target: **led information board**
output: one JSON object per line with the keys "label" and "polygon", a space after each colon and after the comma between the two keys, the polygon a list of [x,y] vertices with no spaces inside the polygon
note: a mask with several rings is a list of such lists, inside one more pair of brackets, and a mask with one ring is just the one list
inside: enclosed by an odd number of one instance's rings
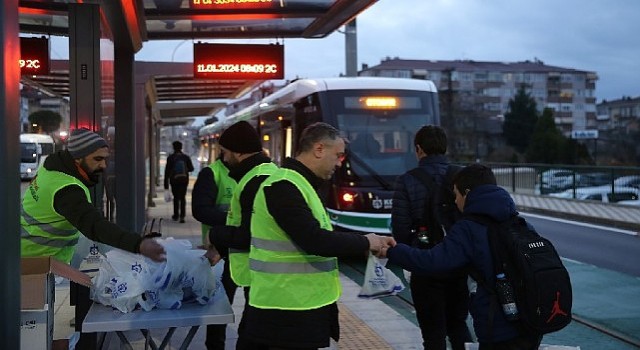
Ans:
{"label": "led information board", "polygon": [[44,75],[49,74],[49,40],[46,38],[34,38],[20,37],[20,45],[21,51],[19,63],[21,74],[26,75]]}
{"label": "led information board", "polygon": [[257,9],[274,7],[274,0],[189,0],[189,4],[190,8],[195,9]]}
{"label": "led information board", "polygon": [[224,44],[194,43],[194,78],[219,79],[237,79],[241,80],[262,79],[284,79],[284,45],[238,44]]}

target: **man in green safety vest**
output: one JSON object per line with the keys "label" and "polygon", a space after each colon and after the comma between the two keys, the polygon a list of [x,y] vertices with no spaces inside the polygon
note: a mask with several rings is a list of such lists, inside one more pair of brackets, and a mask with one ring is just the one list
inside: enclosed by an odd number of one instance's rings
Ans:
{"label": "man in green safety vest", "polygon": [[330,338],[339,340],[339,330],[337,301],[341,293],[337,256],[366,256],[368,250],[379,254],[396,243],[392,237],[371,234],[363,235],[357,233],[333,231],[328,215],[317,192],[323,182],[330,179],[337,167],[341,166],[345,155],[345,141],[334,127],[325,123],[313,123],[303,130],[298,143],[298,151],[295,159],[289,158],[284,161],[281,168],[263,182],[255,197],[251,222],[251,245],[249,257],[250,283],[249,303],[242,318],[246,324],[243,332],[252,349],[314,349],[330,346]]}
{"label": "man in green safety vest", "polygon": [[[138,253],[158,262],[166,260],[166,253],[163,247],[153,239],[134,232],[127,231],[106,219],[103,215],[92,203],[89,188],[99,182],[100,176],[106,168],[109,151],[106,141],[97,134],[87,129],[81,128],[72,131],[68,141],[67,149],[49,155],[26,190],[22,201],[21,220],[21,253],[22,257],[51,256],[66,263],[70,263],[81,233],[92,240],[134,253]],[[75,307],[75,328],[78,333],[82,331],[82,323],[91,305],[88,288],[71,283],[71,302]],[[95,335],[81,332],[76,348],[86,348],[95,345]]]}
{"label": "man in green safety vest", "polygon": [[[226,225],[217,225],[212,227],[209,234],[209,241],[213,244],[213,248],[226,253],[228,250],[228,262],[230,274],[234,283],[243,288],[246,303],[249,298],[250,274],[249,270],[250,222],[254,198],[259,186],[269,175],[274,173],[278,168],[262,150],[260,138],[255,129],[247,121],[241,121],[232,125],[223,132],[219,139],[218,144],[222,149],[225,161],[230,167],[229,176],[238,182],[234,191],[226,221]],[[238,338],[236,344],[236,350],[252,350],[246,342],[243,333],[245,322],[241,319],[238,329]]]}
{"label": "man in green safety vest", "polygon": [[[254,176],[276,167],[263,153],[260,139],[255,129],[247,121],[241,121],[230,126],[219,136],[218,143],[223,156],[211,165],[200,172],[192,193],[192,211],[195,218],[203,224],[203,245],[218,253],[225,263],[222,275],[222,283],[230,303],[232,303],[238,285],[248,287],[248,268],[244,266],[248,260],[249,238],[249,224],[248,220],[241,229],[241,223],[250,217],[251,206],[254,194],[250,194],[251,202],[248,206],[240,204],[240,195],[246,184]],[[226,337],[226,325],[208,325],[205,343],[208,350],[224,350]],[[249,214],[244,214],[244,209],[249,210]],[[244,179],[248,171],[252,174]]]}
{"label": "man in green safety vest", "polygon": [[165,249],[153,239],[123,229],[106,219],[100,211],[92,204],[89,188],[96,184],[107,165],[109,149],[105,140],[97,134],[85,128],[73,130],[69,138],[67,149],[59,151],[49,156],[38,170],[36,177],[32,180],[23,197],[21,215],[21,253],[22,257],[43,256],[51,256],[66,263],[70,263],[81,233],[92,240],[131,252],[139,253],[155,261],[165,261]]}

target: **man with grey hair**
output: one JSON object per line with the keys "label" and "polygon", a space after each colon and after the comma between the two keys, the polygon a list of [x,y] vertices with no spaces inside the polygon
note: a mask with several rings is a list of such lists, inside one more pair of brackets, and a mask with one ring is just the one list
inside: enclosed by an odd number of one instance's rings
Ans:
{"label": "man with grey hair", "polygon": [[244,333],[251,349],[315,349],[329,346],[330,338],[339,339],[338,307],[336,303],[341,293],[337,257],[346,256],[366,256],[368,251],[379,252],[395,244],[394,238],[372,234],[362,235],[357,233],[334,231],[325,208],[317,193],[323,182],[330,179],[337,167],[341,166],[345,155],[345,142],[337,129],[327,123],[314,123],[305,128],[301,134],[296,157],[285,159],[281,168],[266,179],[256,194],[251,219],[251,248],[249,256],[250,282],[249,302],[243,315]]}

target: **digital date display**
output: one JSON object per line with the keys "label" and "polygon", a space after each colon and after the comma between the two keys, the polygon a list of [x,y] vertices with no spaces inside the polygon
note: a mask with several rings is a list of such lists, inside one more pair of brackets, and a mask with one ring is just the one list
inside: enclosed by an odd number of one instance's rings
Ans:
{"label": "digital date display", "polygon": [[211,79],[228,79],[249,80],[284,79],[284,45],[236,44],[219,44],[197,43],[194,46],[194,78]]}

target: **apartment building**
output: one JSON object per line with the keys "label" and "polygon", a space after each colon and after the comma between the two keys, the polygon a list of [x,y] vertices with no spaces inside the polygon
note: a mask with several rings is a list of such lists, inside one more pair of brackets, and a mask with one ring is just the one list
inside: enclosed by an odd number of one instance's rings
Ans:
{"label": "apartment building", "polygon": [[364,65],[358,75],[427,79],[432,80],[437,86],[441,96],[441,112],[443,125],[458,135],[459,143],[455,145],[455,151],[467,157],[484,158],[497,148],[501,147],[500,140],[494,140],[501,131],[501,121],[509,106],[509,100],[513,98],[522,85],[534,99],[540,112],[545,108],[553,108],[557,127],[568,137],[572,131],[595,129],[597,125],[596,100],[595,93],[597,74],[593,72],[548,65],[539,60],[518,62],[493,62],[466,60],[438,61],[428,60],[411,60],[388,57],[375,66],[369,67]]}
{"label": "apartment building", "polygon": [[599,124],[597,129],[601,130],[622,129],[626,132],[640,131],[640,97],[633,98],[628,96],[624,96],[620,99],[612,100],[609,101],[605,100],[596,105]]}
{"label": "apartment building", "polygon": [[597,105],[598,123],[598,152],[602,154],[613,162],[623,164],[632,165],[636,165],[640,164],[640,145],[637,141],[640,137],[640,97],[633,98],[628,96],[623,96],[622,98],[614,100],[605,100]]}

